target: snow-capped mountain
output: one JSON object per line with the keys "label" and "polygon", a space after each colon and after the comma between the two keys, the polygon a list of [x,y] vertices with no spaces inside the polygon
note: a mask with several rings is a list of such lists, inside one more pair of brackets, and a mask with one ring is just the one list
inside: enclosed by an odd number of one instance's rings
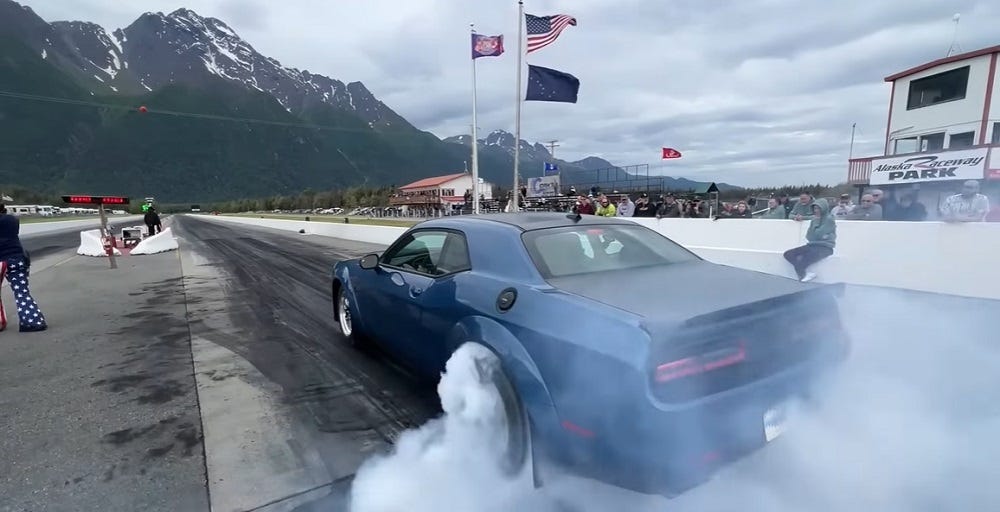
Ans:
{"label": "snow-capped mountain", "polygon": [[122,48],[116,39],[112,37],[101,27],[93,23],[74,21],[58,21],[51,24],[55,32],[65,43],[73,48],[78,56],[77,63],[79,70],[114,92],[118,92],[117,82],[126,80],[118,80],[123,71],[127,70],[128,64],[124,56]]}
{"label": "snow-capped mountain", "polygon": [[[546,162],[554,162],[558,164],[580,170],[594,170],[615,167],[611,163],[598,157],[590,156],[578,161],[566,161],[558,159],[553,159],[549,149],[541,143],[532,144],[525,140],[521,139],[519,148],[521,161],[540,164]],[[479,140],[479,151],[503,153],[512,158],[514,153],[514,135],[504,130],[494,130],[484,138]],[[447,142],[469,146],[471,139],[471,135],[459,135],[443,139]]]}
{"label": "snow-capped mountain", "polygon": [[94,22],[60,21],[48,24],[27,7],[10,0],[0,0],[0,28],[5,28],[4,20],[19,31],[31,34],[17,34],[33,45],[43,56],[70,70],[96,94],[132,93],[152,91],[173,83],[200,86],[213,79],[221,78],[270,95],[291,113],[300,114],[319,105],[326,105],[354,113],[374,129],[414,129],[412,125],[379,100],[360,82],[345,83],[332,78],[285,66],[276,60],[259,53],[222,20],[203,16],[183,7],[168,14],[147,12],[127,27],[109,33]]}

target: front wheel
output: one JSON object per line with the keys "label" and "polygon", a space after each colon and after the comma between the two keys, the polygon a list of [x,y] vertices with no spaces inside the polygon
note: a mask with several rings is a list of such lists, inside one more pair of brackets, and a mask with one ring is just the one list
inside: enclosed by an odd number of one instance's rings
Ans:
{"label": "front wheel", "polygon": [[365,346],[367,342],[363,336],[357,331],[352,313],[353,313],[351,301],[344,286],[335,284],[335,296],[334,311],[338,324],[343,335],[352,346],[359,348]]}

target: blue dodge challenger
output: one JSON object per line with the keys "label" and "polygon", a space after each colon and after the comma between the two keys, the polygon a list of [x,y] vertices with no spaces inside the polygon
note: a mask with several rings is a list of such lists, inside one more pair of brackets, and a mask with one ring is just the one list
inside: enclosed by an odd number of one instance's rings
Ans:
{"label": "blue dodge challenger", "polygon": [[512,475],[530,469],[538,486],[546,470],[553,467],[644,493],[673,496],[704,482],[719,468],[761,448],[781,433],[784,412],[791,401],[809,397],[819,378],[843,360],[850,346],[838,310],[839,286],[811,283],[710,263],[655,231],[626,219],[555,213],[518,213],[433,219],[411,227],[382,253],[336,263],[333,270],[334,313],[344,336],[353,344],[375,343],[418,374],[436,379],[457,347],[470,343],[482,345],[481,380],[494,387],[503,399],[505,430],[502,467]]}

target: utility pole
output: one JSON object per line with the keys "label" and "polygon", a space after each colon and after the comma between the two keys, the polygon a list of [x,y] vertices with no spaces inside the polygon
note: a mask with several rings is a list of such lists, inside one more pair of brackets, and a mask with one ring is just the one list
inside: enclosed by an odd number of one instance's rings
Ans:
{"label": "utility pole", "polygon": [[551,140],[553,141],[549,141],[545,144],[549,149],[551,157],[554,159],[554,151],[556,147],[559,147],[559,144],[557,144],[558,140]]}
{"label": "utility pole", "polygon": [[856,123],[852,123],[852,127],[850,144],[849,155],[849,160],[854,158],[853,157],[853,148],[855,140]]}

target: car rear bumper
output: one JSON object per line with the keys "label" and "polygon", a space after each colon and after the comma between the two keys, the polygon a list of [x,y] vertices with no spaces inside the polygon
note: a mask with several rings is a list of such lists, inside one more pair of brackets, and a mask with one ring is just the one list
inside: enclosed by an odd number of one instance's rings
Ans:
{"label": "car rear bumper", "polygon": [[642,493],[668,496],[676,496],[709,480],[718,470],[750,455],[778,440],[783,430],[782,417],[799,402],[810,402],[816,386],[835,365],[828,359],[804,365],[743,387],[719,394],[686,407],[663,408],[650,399],[629,415],[622,415],[587,438],[563,435],[560,443],[565,450],[559,458],[568,462],[568,472]]}

